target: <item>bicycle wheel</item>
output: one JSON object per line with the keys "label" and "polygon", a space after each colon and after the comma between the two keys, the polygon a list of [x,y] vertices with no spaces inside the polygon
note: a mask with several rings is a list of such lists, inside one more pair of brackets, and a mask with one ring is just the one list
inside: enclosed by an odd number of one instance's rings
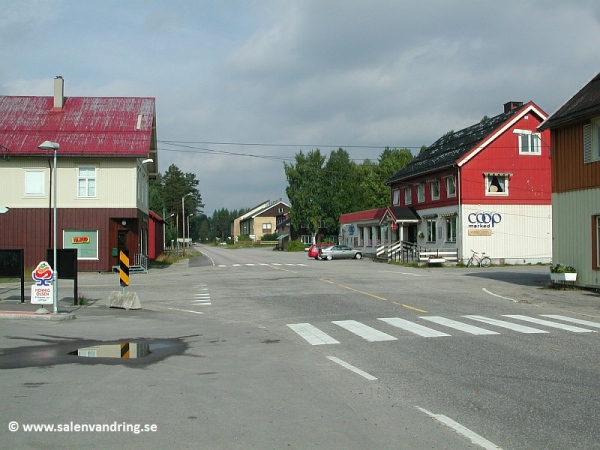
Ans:
{"label": "bicycle wheel", "polygon": [[491,259],[488,257],[483,257],[480,264],[482,266],[480,267],[486,268],[490,267],[491,263]]}
{"label": "bicycle wheel", "polygon": [[469,267],[473,265],[474,259],[472,256],[468,261],[467,263],[467,267]]}

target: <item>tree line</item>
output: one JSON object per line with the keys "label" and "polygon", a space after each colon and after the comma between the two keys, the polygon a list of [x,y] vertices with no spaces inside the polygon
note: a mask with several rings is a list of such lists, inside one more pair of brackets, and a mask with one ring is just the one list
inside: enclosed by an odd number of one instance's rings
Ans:
{"label": "tree line", "polygon": [[[409,163],[414,156],[408,148],[398,149],[386,147],[380,155],[377,161],[365,160],[359,164],[350,159],[348,152],[342,148],[332,151],[328,157],[317,148],[305,154],[301,151],[295,155],[295,162],[283,164],[288,183],[286,191],[290,204],[290,222],[295,229],[306,228],[314,235],[321,228],[325,228],[328,234],[337,235],[339,228],[338,221],[341,214],[383,207],[390,204],[390,192],[384,181]],[[167,246],[185,234],[197,242],[226,241],[231,235],[231,225],[234,219],[248,212],[252,208],[243,208],[231,211],[226,208],[215,210],[210,218],[203,211],[202,197],[198,187],[199,183],[195,174],[183,172],[173,163],[165,172],[150,182],[150,209],[165,218],[165,239]]]}
{"label": "tree line", "polygon": [[387,146],[376,161],[366,160],[359,164],[351,160],[347,151],[341,148],[331,152],[328,158],[317,149],[311,151],[305,154],[301,151],[295,155],[295,163],[284,163],[284,168],[288,183],[286,193],[290,202],[290,223],[294,229],[306,228],[313,236],[322,228],[326,229],[327,234],[337,235],[339,231],[338,221],[341,214],[384,207],[390,204],[390,191],[385,181],[409,163],[414,158],[410,149],[391,149]]}

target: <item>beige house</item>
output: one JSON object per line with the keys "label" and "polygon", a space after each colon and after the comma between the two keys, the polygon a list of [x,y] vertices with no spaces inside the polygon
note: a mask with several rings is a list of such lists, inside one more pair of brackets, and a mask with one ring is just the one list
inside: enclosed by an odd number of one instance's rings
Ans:
{"label": "beige house", "polygon": [[235,219],[232,223],[232,236],[235,242],[239,236],[249,236],[255,241],[261,240],[264,235],[276,233],[276,230],[279,220],[283,220],[284,215],[289,211],[289,206],[280,199],[273,201],[267,201],[257,206],[241,216]]}

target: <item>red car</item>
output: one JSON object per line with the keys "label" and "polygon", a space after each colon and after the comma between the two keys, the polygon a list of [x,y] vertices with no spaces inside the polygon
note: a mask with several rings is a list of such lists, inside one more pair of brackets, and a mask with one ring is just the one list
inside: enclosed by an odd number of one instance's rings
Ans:
{"label": "red car", "polygon": [[319,249],[321,248],[325,248],[333,246],[335,244],[329,243],[321,243],[319,244],[312,244],[309,249],[308,252],[308,257],[310,258],[319,259]]}

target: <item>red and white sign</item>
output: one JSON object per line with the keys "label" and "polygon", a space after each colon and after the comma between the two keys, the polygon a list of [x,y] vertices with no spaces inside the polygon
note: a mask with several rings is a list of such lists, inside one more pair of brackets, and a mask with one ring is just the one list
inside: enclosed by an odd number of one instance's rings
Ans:
{"label": "red and white sign", "polygon": [[31,285],[31,304],[52,305],[53,303],[53,289],[52,285]]}

